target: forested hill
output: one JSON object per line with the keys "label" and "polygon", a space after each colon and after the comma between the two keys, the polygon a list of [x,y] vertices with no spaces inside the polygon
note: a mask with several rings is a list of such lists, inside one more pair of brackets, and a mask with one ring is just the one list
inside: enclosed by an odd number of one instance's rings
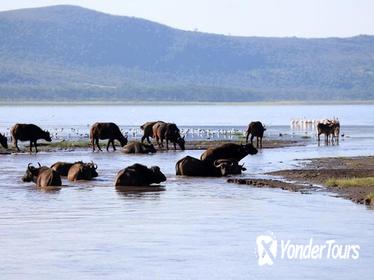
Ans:
{"label": "forested hill", "polygon": [[50,7],[0,12],[0,100],[96,100],[147,101],[151,100],[166,101],[259,101],[294,100],[374,100],[374,36],[360,36],[349,38],[308,39],[290,38],[236,37],[178,30],[160,24],[137,18],[110,15],[74,6],[54,6]]}

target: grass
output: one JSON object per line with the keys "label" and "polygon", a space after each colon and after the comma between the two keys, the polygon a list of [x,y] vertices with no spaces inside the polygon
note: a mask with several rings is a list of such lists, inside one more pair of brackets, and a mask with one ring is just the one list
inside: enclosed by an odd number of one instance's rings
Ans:
{"label": "grass", "polygon": [[76,141],[65,141],[53,142],[49,144],[48,143],[48,147],[53,148],[85,148],[90,147],[90,142],[86,140],[78,140]]}
{"label": "grass", "polygon": [[[325,184],[329,187],[361,187],[374,186],[374,177],[365,177],[361,178],[352,178],[342,179],[332,178],[325,181]],[[374,193],[372,193],[373,195],[374,197]]]}

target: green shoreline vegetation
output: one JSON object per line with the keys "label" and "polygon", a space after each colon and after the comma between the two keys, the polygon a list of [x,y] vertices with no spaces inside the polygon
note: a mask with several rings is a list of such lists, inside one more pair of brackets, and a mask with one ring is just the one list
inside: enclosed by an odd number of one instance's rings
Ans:
{"label": "green shoreline vegetation", "polygon": [[342,188],[349,187],[367,187],[374,186],[374,177],[365,177],[363,178],[346,178],[342,179],[332,178],[325,181],[325,184],[329,187],[344,187]]}

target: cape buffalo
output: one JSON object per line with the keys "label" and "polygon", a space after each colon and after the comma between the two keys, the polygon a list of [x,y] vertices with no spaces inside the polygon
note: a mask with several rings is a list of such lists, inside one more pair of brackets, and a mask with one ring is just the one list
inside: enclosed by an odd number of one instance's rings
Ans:
{"label": "cape buffalo", "polygon": [[36,153],[38,152],[37,147],[37,140],[42,139],[46,141],[51,142],[52,140],[48,131],[44,131],[39,127],[33,124],[16,124],[12,127],[11,132],[11,136],[12,134],[14,144],[17,149],[17,151],[21,151],[20,150],[18,146],[18,140],[21,141],[30,141],[30,154],[32,151],[32,146],[34,145]]}
{"label": "cape buffalo", "polygon": [[247,170],[235,160],[229,160],[225,159],[217,160],[213,163],[209,161],[205,161],[195,158],[187,156],[179,160],[176,164],[176,175],[192,176],[207,177],[218,177],[225,176],[231,174],[241,174],[241,170]]}
{"label": "cape buffalo", "polygon": [[57,162],[52,165],[51,168],[60,174],[60,176],[67,176],[70,168],[76,163],[82,163],[81,161],[79,162],[72,163],[66,162]]}
{"label": "cape buffalo", "polygon": [[166,149],[169,150],[168,146],[169,140],[174,146],[175,151],[176,149],[176,144],[178,144],[181,149],[181,150],[185,150],[185,142],[184,137],[181,137],[179,128],[175,125],[177,124],[169,123],[157,122],[157,123],[153,125],[153,134],[154,138],[156,138],[157,143],[160,148],[163,147],[163,141],[166,140]]}
{"label": "cape buffalo", "polygon": [[320,142],[320,136],[321,134],[325,134],[325,142],[328,143],[329,141],[329,137],[331,134],[331,138],[333,142],[335,137],[336,138],[338,142],[339,138],[340,130],[340,123],[338,122],[333,121],[329,121],[325,123],[318,123],[317,126],[318,142]]}
{"label": "cape buffalo", "polygon": [[157,123],[165,123],[162,121],[153,121],[151,122],[147,122],[145,123],[141,126],[140,127],[143,131],[143,135],[141,139],[142,144],[146,138],[149,144],[151,144],[150,137],[153,138],[153,126]]}
{"label": "cape buffalo", "polygon": [[153,145],[151,144],[144,144],[140,142],[132,142],[123,147],[123,152],[128,154],[135,153],[147,154],[151,153],[155,153],[157,152]]}
{"label": "cape buffalo", "polygon": [[339,121],[336,121],[334,124],[334,130],[332,135],[332,139],[334,142],[334,138],[337,142],[338,144],[339,142],[340,128],[340,124]]}
{"label": "cape buffalo", "polygon": [[6,136],[0,133],[0,142],[1,146],[2,146],[6,149],[8,149],[7,138],[8,137],[4,137]]}
{"label": "cape buffalo", "polygon": [[29,182],[33,181],[36,185],[37,187],[44,188],[52,186],[61,186],[62,184],[60,175],[54,170],[46,166],[41,166],[40,163],[38,168],[37,168],[31,165],[31,163],[30,162],[27,169],[25,174],[22,179],[25,182]]}
{"label": "cape buffalo", "polygon": [[209,148],[201,155],[200,159],[213,162],[220,159],[233,159],[237,161],[239,161],[245,157],[249,154],[253,155],[257,153],[257,149],[252,146],[254,145],[250,144],[243,145],[231,143],[227,143],[213,148]]}
{"label": "cape buffalo", "polygon": [[166,177],[160,170],[159,166],[153,166],[150,168],[140,164],[135,164],[119,171],[116,177],[115,182],[115,187],[124,186],[148,186],[152,184],[158,184],[162,182],[166,181]]}
{"label": "cape buffalo", "polygon": [[100,146],[99,144],[99,140],[109,139],[108,141],[106,150],[109,151],[109,147],[111,143],[114,151],[116,149],[114,144],[114,140],[118,140],[120,143],[122,147],[126,145],[128,141],[126,137],[122,134],[119,128],[116,124],[111,122],[109,123],[102,123],[96,122],[98,123],[93,124],[90,130],[90,135],[91,143],[93,151],[95,151],[95,143],[96,145],[100,151],[102,151]]}
{"label": "cape buffalo", "polygon": [[97,165],[93,163],[94,162],[90,163],[76,162],[78,163],[73,164],[70,168],[67,176],[70,181],[86,180],[90,180],[98,176],[98,174],[96,170],[97,169]]}
{"label": "cape buffalo", "polygon": [[246,143],[248,143],[249,134],[250,136],[251,134],[250,142],[251,140],[251,144],[253,144],[253,138],[256,137],[256,147],[259,148],[259,147],[262,148],[262,140],[264,132],[266,129],[260,121],[254,121],[256,122],[251,122],[248,126],[246,134]]}

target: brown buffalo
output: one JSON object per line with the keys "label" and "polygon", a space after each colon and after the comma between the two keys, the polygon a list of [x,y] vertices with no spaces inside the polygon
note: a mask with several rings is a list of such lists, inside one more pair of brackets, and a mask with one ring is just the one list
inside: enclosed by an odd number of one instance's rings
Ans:
{"label": "brown buffalo", "polygon": [[100,146],[99,144],[99,140],[109,139],[108,141],[106,150],[109,151],[109,147],[111,143],[114,151],[116,149],[114,144],[114,140],[118,140],[120,143],[122,147],[126,145],[128,141],[127,138],[122,133],[119,128],[116,124],[111,122],[109,123],[102,123],[96,122],[98,123],[93,124],[90,130],[90,135],[91,143],[93,151],[95,151],[95,143],[96,145],[100,151],[102,151]]}
{"label": "brown buffalo", "polygon": [[217,177],[226,176],[230,174],[241,174],[242,170],[247,170],[235,160],[221,159],[214,162],[200,160],[189,156],[187,156],[179,160],[176,164],[176,175],[192,176],[207,177]]}
{"label": "brown buffalo", "polygon": [[2,146],[6,149],[8,149],[7,138],[6,136],[0,133],[0,142],[1,146]]}
{"label": "brown buffalo", "polygon": [[256,147],[258,148],[262,148],[262,140],[264,132],[266,129],[260,121],[254,121],[256,122],[251,122],[248,126],[246,134],[246,143],[248,143],[248,139],[250,134],[251,136],[250,140],[252,145],[253,145],[253,138],[256,137]]}
{"label": "brown buffalo", "polygon": [[257,153],[257,149],[252,146],[254,145],[250,144],[242,145],[231,143],[227,143],[213,148],[209,148],[201,155],[200,159],[213,162],[220,159],[233,159],[237,161],[239,161],[248,155],[253,155]]}
{"label": "brown buffalo", "polygon": [[162,182],[166,181],[166,177],[160,170],[159,166],[153,166],[150,168],[140,164],[135,164],[119,171],[116,177],[115,182],[115,187],[126,186],[148,186],[152,184],[158,184]]}
{"label": "brown buffalo", "polygon": [[141,139],[142,144],[146,138],[149,144],[151,144],[150,137],[153,138],[153,126],[157,123],[165,123],[162,121],[153,121],[151,122],[147,122],[145,123],[141,126],[140,127],[143,131],[143,135]]}
{"label": "brown buffalo", "polygon": [[76,163],[82,163],[81,161],[79,162],[72,163],[66,162],[57,162],[52,165],[51,168],[60,174],[60,176],[67,176],[70,168]]}
{"label": "brown buffalo", "polygon": [[18,146],[18,140],[21,141],[30,141],[30,154],[32,151],[32,146],[34,145],[36,153],[38,152],[37,147],[37,140],[42,139],[46,141],[51,142],[52,140],[48,131],[44,131],[39,127],[33,124],[16,124],[12,127],[11,132],[11,136],[12,134],[14,144],[18,151],[20,151],[19,147]]}
{"label": "brown buffalo", "polygon": [[98,176],[98,174],[96,170],[97,169],[97,165],[93,163],[94,162],[90,163],[76,162],[78,163],[73,164],[70,168],[67,176],[69,181],[89,180],[93,179],[93,178]]}
{"label": "brown buffalo", "polygon": [[155,153],[157,152],[153,145],[151,144],[144,144],[140,142],[132,142],[123,147],[123,152],[128,154],[137,153],[144,154]]}
{"label": "brown buffalo", "polygon": [[163,141],[166,140],[166,147],[167,151],[169,149],[168,145],[170,140],[170,142],[174,144],[174,148],[176,151],[176,144],[178,144],[181,150],[185,150],[185,142],[184,137],[181,137],[179,128],[175,125],[177,124],[169,123],[157,122],[153,127],[153,135],[156,140],[159,147],[163,147]]}
{"label": "brown buffalo", "polygon": [[41,166],[40,163],[38,168],[37,168],[31,165],[31,163],[30,162],[27,169],[25,174],[22,179],[25,182],[32,182],[36,183],[36,186],[42,188],[58,186],[61,186],[62,184],[60,175],[54,170],[46,166]]}

